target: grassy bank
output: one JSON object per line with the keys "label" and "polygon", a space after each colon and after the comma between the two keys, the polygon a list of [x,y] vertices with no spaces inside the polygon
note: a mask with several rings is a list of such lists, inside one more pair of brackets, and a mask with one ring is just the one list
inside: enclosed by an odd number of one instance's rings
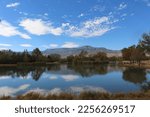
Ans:
{"label": "grassy bank", "polygon": [[58,95],[59,94],[54,94],[42,95],[38,93],[34,93],[32,92],[24,95],[20,95],[14,98],[13,98],[9,96],[4,96],[0,98],[2,100],[150,100],[150,91],[146,91],[148,92],[142,92],[130,93],[124,94],[126,93],[122,93],[112,94],[108,93],[92,92],[83,92],[78,95],[67,93],[61,93]]}
{"label": "grassy bank", "polygon": [[142,60],[140,64],[136,62],[127,61],[123,61],[119,62],[119,64],[118,65],[122,67],[128,67],[141,68],[150,69],[150,60],[143,60],[143,62]]}

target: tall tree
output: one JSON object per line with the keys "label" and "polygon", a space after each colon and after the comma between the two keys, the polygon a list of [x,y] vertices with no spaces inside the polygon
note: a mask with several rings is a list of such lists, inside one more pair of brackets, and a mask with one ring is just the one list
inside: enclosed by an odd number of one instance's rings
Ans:
{"label": "tall tree", "polygon": [[40,60],[42,57],[43,56],[41,51],[37,48],[35,49],[34,49],[32,53],[33,61],[40,61]]}
{"label": "tall tree", "polygon": [[132,61],[132,57],[131,59],[132,54],[136,47],[134,44],[133,46],[131,46],[127,48],[122,49],[122,56],[124,60],[127,60]]}
{"label": "tall tree", "polygon": [[150,33],[145,33],[142,35],[142,39],[139,44],[140,44],[143,49],[144,49],[147,54],[150,54]]}

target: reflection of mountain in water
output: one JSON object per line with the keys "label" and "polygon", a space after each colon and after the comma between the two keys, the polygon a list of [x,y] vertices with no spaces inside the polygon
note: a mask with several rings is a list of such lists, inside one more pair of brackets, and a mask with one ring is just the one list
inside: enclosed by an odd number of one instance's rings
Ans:
{"label": "reflection of mountain in water", "polygon": [[57,69],[52,69],[54,68],[50,66],[48,67],[47,68],[47,72],[50,72],[51,74],[66,75],[81,75],[83,77],[87,77],[97,74],[106,74],[107,72],[107,65],[101,65],[97,66],[93,65],[81,65],[83,66],[79,65],[61,65],[60,64],[59,69],[55,70]]}
{"label": "reflection of mountain in water", "polygon": [[[144,85],[142,84],[147,82],[147,81],[146,74],[147,73],[144,69],[130,68],[125,68],[112,65],[106,65],[108,64],[102,65],[89,64],[75,65],[67,65],[63,64],[65,65],[57,65],[43,66],[39,66],[21,67],[3,67],[5,68],[0,67],[0,80],[1,78],[4,79],[9,78],[9,76],[13,78],[31,78],[37,81],[42,77],[47,77],[43,74],[47,74],[49,78],[51,74],[56,75],[61,75],[62,78],[66,80],[64,81],[74,81],[72,80],[77,79],[81,76],[85,78],[88,77],[88,78],[93,76],[96,75],[104,75],[108,73],[115,72],[122,72],[123,74],[123,80],[131,82],[135,84],[137,84]],[[55,78],[56,80],[56,76],[54,77],[51,76],[53,80]],[[146,87],[149,84],[147,83]]]}
{"label": "reflection of mountain in water", "polygon": [[11,76],[13,78],[27,78],[29,74],[30,74],[32,78],[36,81],[40,79],[43,73],[44,72],[52,74],[63,75],[79,75],[83,77],[89,77],[94,75],[99,74],[103,75],[108,73],[109,72],[121,70],[120,68],[116,66],[102,65],[88,64],[84,64],[86,65],[58,65],[42,66],[44,67],[39,66],[23,67],[6,67],[4,68],[0,67],[0,76]]}
{"label": "reflection of mountain in water", "polygon": [[[0,67],[0,81],[2,81],[0,85],[1,85],[0,90],[0,95],[4,94],[9,95],[16,95],[30,91],[38,91],[47,93],[48,92],[52,93],[65,92],[75,93],[77,94],[83,91],[94,91],[107,92],[105,91],[112,92],[118,92],[122,91],[124,92],[142,90],[140,89],[148,90],[150,89],[150,85],[149,78],[150,80],[150,75],[148,72],[148,70],[135,68],[126,68],[112,65],[104,64],[93,64],[71,65],[63,64],[61,65],[37,66],[13,67]],[[12,82],[11,78],[15,78],[14,79],[13,81],[17,81],[19,82]],[[19,80],[21,79],[27,79],[25,80]],[[36,83],[34,82],[37,81]]]}
{"label": "reflection of mountain in water", "polygon": [[62,65],[58,68],[60,69],[55,70],[57,69],[52,69],[51,65],[49,68],[48,66],[48,71],[53,74],[66,75],[70,74],[73,75],[81,75],[83,77],[88,77],[99,74],[100,75],[104,75],[108,73],[108,72],[121,71],[125,69],[123,68],[121,68],[117,66],[109,65],[105,64],[103,65],[97,64],[99,65],[93,64],[86,64],[78,65],[80,64],[76,65],[71,65],[67,64],[69,65]]}

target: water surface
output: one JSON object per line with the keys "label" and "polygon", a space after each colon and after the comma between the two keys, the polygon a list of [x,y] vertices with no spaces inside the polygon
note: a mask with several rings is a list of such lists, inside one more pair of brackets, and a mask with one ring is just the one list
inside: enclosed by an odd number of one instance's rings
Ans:
{"label": "water surface", "polygon": [[131,92],[149,89],[150,85],[150,69],[130,68],[120,67],[113,65],[49,65],[51,66],[21,67],[0,67],[0,96],[6,95],[14,96],[34,91],[35,92],[39,92],[45,94],[51,93],[54,94],[58,94],[61,92],[66,92],[75,93],[77,94],[83,91],[89,91],[108,92],[115,93],[122,92],[126,93],[127,92]]}

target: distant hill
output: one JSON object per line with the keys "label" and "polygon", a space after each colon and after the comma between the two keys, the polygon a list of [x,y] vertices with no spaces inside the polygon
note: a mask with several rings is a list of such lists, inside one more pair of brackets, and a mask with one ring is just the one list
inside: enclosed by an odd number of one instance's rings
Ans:
{"label": "distant hill", "polygon": [[121,56],[121,51],[116,50],[112,50],[104,48],[99,48],[88,46],[82,46],[84,47],[74,48],[62,48],[52,49],[48,49],[44,51],[43,52],[44,55],[57,54],[61,55],[62,58],[66,58],[68,56],[72,55],[76,55],[80,54],[81,51],[87,51],[89,55],[91,55],[95,54],[99,52],[103,52],[107,53],[108,58],[109,57],[116,56],[118,57]]}

